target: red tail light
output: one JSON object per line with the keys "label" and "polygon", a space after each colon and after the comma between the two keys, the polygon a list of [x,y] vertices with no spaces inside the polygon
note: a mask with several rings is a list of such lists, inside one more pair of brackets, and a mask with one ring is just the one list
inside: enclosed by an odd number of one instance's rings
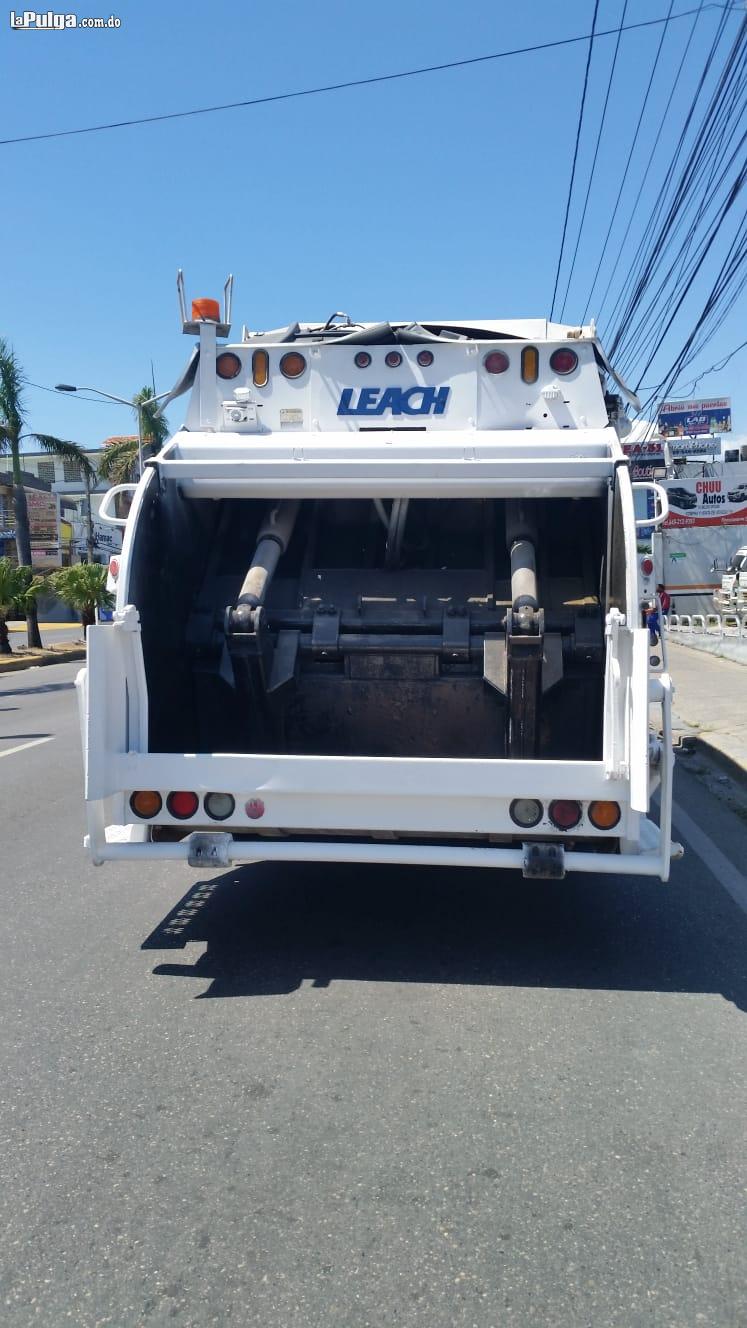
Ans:
{"label": "red tail light", "polygon": [[507,355],[499,350],[486,355],[483,361],[484,368],[491,374],[497,374],[505,372],[509,367],[509,360]]}
{"label": "red tail light", "polygon": [[169,793],[167,800],[167,809],[170,815],[181,820],[189,819],[195,815],[199,806],[199,799],[196,793],[189,791],[176,791]]}
{"label": "red tail light", "polygon": [[237,355],[232,352],[225,352],[217,356],[216,363],[216,371],[219,377],[223,379],[232,379],[240,373],[242,365],[241,360]]}
{"label": "red tail light", "polygon": [[550,358],[550,366],[553,371],[560,375],[566,375],[572,372],[578,366],[578,356],[573,350],[566,348],[555,350]]}
{"label": "red tail light", "polygon": [[385,362],[388,367],[394,368],[399,366],[402,362],[402,356],[400,352],[396,351],[389,351],[385,357]]}
{"label": "red tail light", "polygon": [[117,558],[111,557],[109,561],[109,573],[115,581],[118,577],[119,571],[119,562]]}
{"label": "red tail light", "polygon": [[282,374],[289,379],[296,379],[303,375],[307,366],[306,358],[301,354],[297,352],[287,352],[280,360],[279,366]]}
{"label": "red tail light", "polygon": [[550,819],[555,827],[560,830],[571,830],[581,821],[582,809],[581,805],[578,801],[570,800],[556,800],[550,803],[549,810]]}

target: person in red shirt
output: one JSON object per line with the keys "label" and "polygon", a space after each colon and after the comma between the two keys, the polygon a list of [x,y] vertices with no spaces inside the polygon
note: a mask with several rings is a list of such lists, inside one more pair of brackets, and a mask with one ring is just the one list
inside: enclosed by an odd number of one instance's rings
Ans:
{"label": "person in red shirt", "polygon": [[661,607],[661,612],[664,614],[668,614],[671,606],[671,598],[662,583],[657,586],[657,595],[658,595]]}

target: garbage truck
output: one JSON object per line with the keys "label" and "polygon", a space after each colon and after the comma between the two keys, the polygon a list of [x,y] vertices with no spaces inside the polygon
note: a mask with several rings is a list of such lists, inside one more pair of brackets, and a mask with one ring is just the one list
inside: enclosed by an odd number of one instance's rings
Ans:
{"label": "garbage truck", "polygon": [[[188,312],[181,272],[178,287],[183,332],[196,343],[181,379],[160,406],[188,393],[184,422],[131,486],[116,486],[104,497],[100,517],[124,526],[112,623],[89,628],[86,665],[78,679],[85,765],[86,845],[94,863],[170,859],[213,869],[247,861],[310,861],[513,868],[528,878],[562,878],[567,872],[667,877],[681,850],[671,839],[672,774],[671,697],[664,642],[653,652],[643,612],[633,484],[621,441],[628,427],[623,401],[636,402],[605,356],[594,326],[567,326],[540,319],[449,319],[356,323],[346,314],[230,338],[232,278],[219,300],[196,299]],[[647,527],[667,518],[666,494],[654,484],[655,512]]]}

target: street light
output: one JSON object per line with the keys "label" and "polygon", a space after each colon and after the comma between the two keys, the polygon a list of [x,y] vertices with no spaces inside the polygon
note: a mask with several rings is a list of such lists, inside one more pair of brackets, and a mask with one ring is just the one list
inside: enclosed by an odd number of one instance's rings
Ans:
{"label": "street light", "polygon": [[[96,395],[126,406],[132,409],[135,404],[132,399],[127,399],[90,386],[73,385],[60,383],[56,385],[55,390],[66,393],[74,393],[80,391],[92,392]],[[143,447],[142,416],[143,403],[138,401],[137,406],[138,434],[138,454],[139,478],[142,478],[143,466],[142,445]],[[170,395],[169,391],[147,399],[151,402],[155,403]]]}

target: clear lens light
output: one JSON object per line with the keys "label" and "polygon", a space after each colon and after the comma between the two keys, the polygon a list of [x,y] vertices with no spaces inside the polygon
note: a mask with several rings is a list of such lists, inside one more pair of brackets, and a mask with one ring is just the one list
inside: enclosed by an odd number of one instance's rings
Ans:
{"label": "clear lens light", "polygon": [[538,824],[542,817],[543,808],[541,802],[535,799],[525,798],[520,798],[512,801],[509,809],[512,820],[518,825],[524,828],[530,828]]}
{"label": "clear lens light", "polygon": [[235,809],[235,800],[231,794],[219,792],[211,792],[206,795],[204,803],[206,813],[214,820],[224,820],[230,817]]}

